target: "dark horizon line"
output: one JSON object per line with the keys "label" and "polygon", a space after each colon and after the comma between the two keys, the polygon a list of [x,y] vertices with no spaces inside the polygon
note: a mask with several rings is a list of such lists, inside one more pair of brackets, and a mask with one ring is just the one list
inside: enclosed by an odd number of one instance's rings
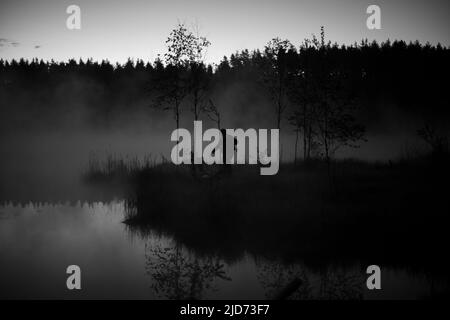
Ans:
{"label": "dark horizon line", "polygon": [[[72,61],[88,63],[86,62],[101,63],[106,62],[113,66],[124,66],[130,62],[132,62],[134,66],[138,63],[141,62],[152,65],[159,60],[165,66],[164,60],[159,57],[165,55],[164,54],[157,54],[157,58],[153,60],[147,59],[137,58],[130,56],[127,58],[126,62],[121,63],[118,61],[111,61],[107,58],[99,60],[92,57],[87,58],[77,57],[71,57],[66,59],[56,60],[54,58],[46,59],[37,57],[29,58],[22,57],[10,58],[6,58],[0,57],[0,63],[4,64],[6,62],[10,63],[23,61],[29,64],[36,61],[40,63],[43,62],[46,64],[55,63],[59,64],[64,63],[68,63]],[[395,44],[401,43],[407,46],[418,46],[422,48],[450,50],[450,43],[447,47],[440,42],[433,44],[428,41],[424,43],[418,40],[418,39],[407,42],[406,40],[398,39],[393,40],[389,39],[379,42],[376,40],[369,41],[368,38],[363,38],[359,42],[355,40],[352,44],[339,44],[330,40],[325,43],[325,46],[332,48],[351,49],[369,47],[376,44],[380,49],[388,44],[391,48]],[[233,55],[238,55],[244,52],[247,52],[251,54],[256,52],[263,53],[264,49],[257,48],[251,50],[246,48],[246,49],[237,50],[229,55],[224,55],[219,62],[205,63],[205,66],[217,66],[223,62],[225,58],[229,59]],[[304,42],[297,47],[294,45],[295,52],[298,52],[304,46]],[[276,37],[271,39],[276,39]]]}

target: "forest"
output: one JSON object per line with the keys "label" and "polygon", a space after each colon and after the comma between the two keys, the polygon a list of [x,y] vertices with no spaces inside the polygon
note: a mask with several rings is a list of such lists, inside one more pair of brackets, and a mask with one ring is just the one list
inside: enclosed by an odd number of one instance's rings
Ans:
{"label": "forest", "polygon": [[34,60],[0,61],[1,131],[12,132],[28,127],[48,129],[79,125],[113,129],[128,120],[132,124],[132,114],[145,114],[155,121],[173,119],[168,125],[178,128],[183,121],[202,120],[218,127],[255,126],[277,128],[282,132],[295,135],[295,159],[308,159],[314,156],[331,157],[340,146],[357,146],[364,141],[366,130],[384,130],[380,118],[394,106],[404,116],[419,119],[422,123],[416,130],[441,130],[449,116],[448,101],[445,95],[450,68],[449,49],[438,45],[386,41],[382,43],[363,41],[349,45],[339,45],[326,40],[323,27],[320,34],[299,44],[277,38],[270,40],[263,50],[244,50],[225,57],[218,64],[206,64],[203,59],[210,43],[206,38],[196,36],[183,25],[178,25],[167,39],[167,52],[153,61],[129,60],[124,64],[113,64],[108,61],[78,60],[73,59],[65,62]]}

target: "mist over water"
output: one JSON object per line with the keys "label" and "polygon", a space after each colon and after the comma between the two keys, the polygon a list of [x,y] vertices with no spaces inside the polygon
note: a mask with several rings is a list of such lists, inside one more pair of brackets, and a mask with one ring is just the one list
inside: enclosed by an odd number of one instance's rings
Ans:
{"label": "mist over water", "polygon": [[[88,169],[89,159],[93,157],[102,160],[109,156],[143,159],[148,156],[156,162],[161,162],[163,158],[170,159],[170,152],[175,143],[170,141],[170,136],[175,127],[174,122],[169,113],[147,107],[128,114],[117,114],[108,119],[102,117],[94,118],[82,107],[77,116],[45,114],[33,120],[23,114],[14,111],[7,116],[16,119],[3,128],[0,137],[1,156],[0,163],[0,197],[1,201],[18,200],[84,200],[91,191],[82,189],[80,175]],[[336,153],[336,158],[353,158],[373,162],[384,162],[397,160],[402,157],[413,156],[427,151],[427,146],[417,137],[417,130],[424,121],[418,118],[412,120],[410,115],[391,112],[385,115],[374,116],[374,120],[368,119],[366,141],[359,143],[359,148],[342,148]],[[224,94],[218,105],[225,106],[222,122],[224,128],[275,128],[273,110],[268,102],[260,99],[255,101],[236,98],[240,90],[239,86],[236,93]],[[282,124],[280,141],[282,162],[292,162],[294,157],[295,132],[286,120]],[[193,117],[187,106],[182,113],[180,125],[193,133]],[[215,125],[206,117],[201,115],[204,130]],[[302,158],[302,144],[300,140],[298,147],[298,157]],[[233,109],[245,110],[239,113]]]}

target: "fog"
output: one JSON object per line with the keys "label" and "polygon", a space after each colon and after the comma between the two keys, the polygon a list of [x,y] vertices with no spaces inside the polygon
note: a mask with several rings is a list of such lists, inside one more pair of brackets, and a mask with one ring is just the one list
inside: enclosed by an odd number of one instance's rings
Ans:
{"label": "fog", "polygon": [[[36,122],[27,123],[24,130],[10,130],[0,135],[1,156],[0,177],[0,192],[3,200],[12,200],[16,198],[31,199],[51,199],[55,197],[62,201],[67,200],[77,200],[77,197],[84,197],[88,191],[80,192],[81,175],[87,168],[90,157],[104,159],[110,155],[120,157],[150,157],[158,163],[164,157],[170,160],[170,152],[175,143],[170,141],[170,133],[176,128],[169,112],[161,118],[161,112],[149,108],[133,115],[119,116],[106,124],[83,123],[85,116],[80,113],[77,117],[66,118],[53,125],[45,126]],[[359,149],[343,148],[336,154],[337,158],[353,158],[370,161],[388,161],[414,155],[427,149],[417,136],[416,132],[421,120],[403,122],[404,117],[385,115],[383,121],[367,126],[366,142],[361,142]],[[227,128],[273,128],[273,118],[269,103],[262,101],[253,101],[238,98],[232,101],[237,96],[231,92],[223,94],[220,105],[230,105],[231,112],[224,112],[222,124]],[[281,157],[283,162],[293,161],[295,134],[289,124],[284,123],[281,130]],[[192,114],[186,110],[182,115],[181,126],[193,131],[193,121]],[[214,125],[210,120],[204,120],[204,130]],[[302,157],[301,140],[299,145],[298,157]],[[245,110],[240,113],[232,109]]]}

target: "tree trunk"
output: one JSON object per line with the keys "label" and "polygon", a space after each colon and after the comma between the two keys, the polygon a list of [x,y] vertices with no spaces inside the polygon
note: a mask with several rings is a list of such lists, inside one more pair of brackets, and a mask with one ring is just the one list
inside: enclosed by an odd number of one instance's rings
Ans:
{"label": "tree trunk", "polygon": [[195,90],[194,95],[194,121],[197,121],[198,119],[198,100],[199,100],[198,96],[198,92],[199,91]]}
{"label": "tree trunk", "polygon": [[298,144],[299,132],[299,128],[297,128],[296,131],[295,149],[294,156],[294,165],[298,164],[297,163],[297,152]]}
{"label": "tree trunk", "polygon": [[307,159],[309,160],[311,156],[311,152],[312,136],[312,129],[311,124],[309,124],[308,129],[308,133],[307,146],[308,144],[307,153]]}

